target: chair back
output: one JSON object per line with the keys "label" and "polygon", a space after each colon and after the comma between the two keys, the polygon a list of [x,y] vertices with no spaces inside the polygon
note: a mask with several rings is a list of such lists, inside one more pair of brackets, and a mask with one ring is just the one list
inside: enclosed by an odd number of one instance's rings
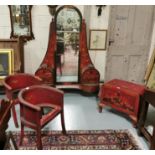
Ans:
{"label": "chair back", "polygon": [[4,80],[4,86],[8,87],[6,86],[11,87],[9,88],[13,90],[20,89],[33,85],[42,84],[41,78],[40,80],[39,77],[34,76],[34,75],[23,73],[20,73],[16,74],[7,76]]}
{"label": "chair back", "polygon": [[38,124],[42,116],[41,108],[44,104],[45,106],[49,104],[57,105],[61,107],[63,106],[63,99],[64,93],[58,89],[47,86],[39,85],[34,85],[36,86],[31,86],[24,89],[19,92],[18,98],[20,103],[21,115],[21,119],[24,121],[30,122],[32,124]]}

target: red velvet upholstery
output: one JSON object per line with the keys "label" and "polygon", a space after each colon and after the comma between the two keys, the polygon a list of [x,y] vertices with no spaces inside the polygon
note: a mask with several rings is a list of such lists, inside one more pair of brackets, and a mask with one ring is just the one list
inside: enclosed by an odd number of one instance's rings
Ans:
{"label": "red velvet upholstery", "polygon": [[[63,92],[55,88],[54,88],[47,86],[39,85],[37,86],[31,86],[20,91],[19,95],[18,96],[20,103],[20,107],[21,113],[20,111],[21,119],[21,137],[20,142],[22,145],[22,141],[24,134],[24,126],[26,126],[33,129],[37,131],[37,147],[38,149],[42,149],[41,134],[41,128],[43,128],[47,123],[53,119],[59,114],[61,114],[61,121],[63,132],[64,133],[66,133],[64,119],[63,104],[63,100],[64,96]],[[49,108],[50,111],[48,113],[44,114],[44,108]]]}
{"label": "red velvet upholstery", "polygon": [[42,84],[42,82],[40,78],[30,74],[20,73],[18,74],[10,75],[5,78],[3,82],[5,89],[6,95],[8,99],[13,101],[12,111],[13,115],[14,123],[15,121],[15,126],[18,127],[18,123],[15,109],[15,104],[19,103],[18,102],[17,95],[20,90],[24,88],[29,86],[34,85]]}

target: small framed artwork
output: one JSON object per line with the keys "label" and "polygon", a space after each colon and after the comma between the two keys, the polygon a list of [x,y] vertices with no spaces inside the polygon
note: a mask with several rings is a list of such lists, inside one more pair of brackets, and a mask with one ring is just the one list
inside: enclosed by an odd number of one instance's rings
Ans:
{"label": "small framed artwork", "polygon": [[90,30],[89,45],[89,49],[92,50],[106,50],[106,46],[107,36],[107,30],[99,30],[94,29]]}
{"label": "small framed artwork", "polygon": [[14,65],[13,50],[14,49],[0,49],[0,79],[3,79],[7,76],[13,73]]}

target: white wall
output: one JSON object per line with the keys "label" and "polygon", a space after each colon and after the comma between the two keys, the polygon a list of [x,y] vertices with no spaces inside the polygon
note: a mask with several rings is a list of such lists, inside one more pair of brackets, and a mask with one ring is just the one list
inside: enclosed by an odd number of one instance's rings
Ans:
{"label": "white wall", "polygon": [[153,29],[151,43],[150,50],[148,59],[148,63],[149,63],[150,59],[154,49],[155,49],[155,21],[154,19],[154,24]]}
{"label": "white wall", "polygon": [[[102,12],[101,16],[98,16],[97,13],[97,7],[95,6],[91,6],[90,23],[90,29],[103,29],[108,30],[109,19],[110,7],[111,6],[107,6],[103,8],[102,7]],[[89,51],[92,61],[97,69],[99,70],[101,78],[100,76],[101,81],[102,80],[104,80],[105,71],[105,67],[106,59],[107,50],[91,50]]]}
{"label": "white wall", "polygon": [[48,7],[49,6],[45,6],[39,5],[37,6],[33,6],[32,11],[32,26],[35,39],[27,42],[27,43],[25,46],[25,72],[31,73],[35,73],[35,72],[38,68],[44,57],[47,50],[48,41],[49,31],[49,26],[52,19],[52,17],[49,12]]}
{"label": "white wall", "polygon": [[3,5],[5,6],[0,5],[0,39],[6,39],[10,38],[11,28],[11,26],[10,15],[8,6]]}
{"label": "white wall", "polygon": [[[32,28],[34,35],[35,39],[27,42],[24,47],[25,65],[25,72],[33,74],[37,69],[42,61],[45,55],[47,48],[49,31],[49,27],[52,17],[49,12],[48,7],[49,6],[38,5],[37,6],[33,6],[32,11]],[[98,17],[97,14],[97,7],[95,6],[91,6],[90,9],[90,18],[89,29],[108,29],[109,13],[109,6],[107,6],[103,9],[102,10],[102,15]],[[1,18],[0,25],[0,39],[9,38],[10,38],[11,28],[10,17],[9,10],[8,6],[1,6],[0,4],[0,20]],[[101,80],[104,80],[106,56],[107,51],[96,51],[92,50],[90,51],[89,51],[91,59],[95,66],[99,71],[101,76]],[[83,15],[85,10],[84,11],[85,7],[82,5],[77,6]]]}

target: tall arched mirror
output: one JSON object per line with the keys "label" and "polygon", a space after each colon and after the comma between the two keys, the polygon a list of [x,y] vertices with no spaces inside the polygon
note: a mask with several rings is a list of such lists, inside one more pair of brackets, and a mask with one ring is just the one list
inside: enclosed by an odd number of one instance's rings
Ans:
{"label": "tall arched mirror", "polygon": [[77,89],[81,90],[85,92],[91,92],[89,93],[97,92],[99,88],[99,84],[100,74],[95,68],[90,58],[87,46],[86,24],[84,18],[83,20],[80,11],[76,7],[72,6],[63,6],[56,10],[55,18],[53,18],[50,24],[49,39],[47,50],[45,55],[41,64],[35,73],[38,76],[42,79],[44,83],[54,86],[58,88],[67,88]]}
{"label": "tall arched mirror", "polygon": [[76,7],[72,6],[63,6],[59,8],[56,13],[56,32],[57,36],[56,64],[56,82],[59,83],[70,82],[77,83],[79,80],[79,37],[81,26],[82,16],[80,12]]}

